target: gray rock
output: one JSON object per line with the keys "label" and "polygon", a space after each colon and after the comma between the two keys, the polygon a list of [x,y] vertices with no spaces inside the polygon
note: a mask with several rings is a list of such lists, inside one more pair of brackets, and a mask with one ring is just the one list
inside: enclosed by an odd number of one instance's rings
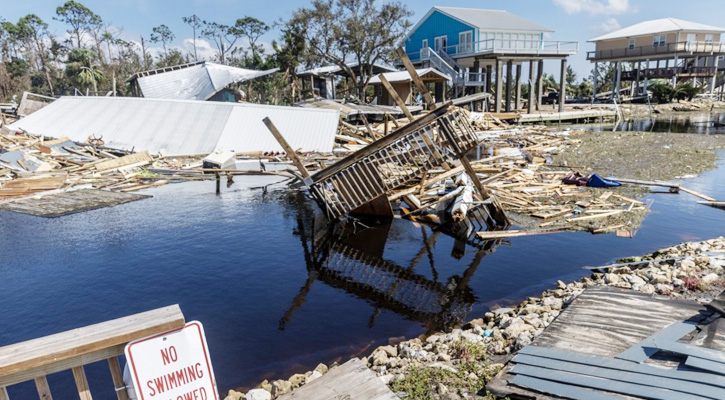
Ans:
{"label": "gray rock", "polygon": [[533,329],[531,325],[526,324],[523,319],[517,317],[512,320],[513,322],[506,327],[503,331],[504,337],[509,338],[514,338],[523,332],[528,331]]}
{"label": "gray rock", "polygon": [[396,347],[388,345],[389,346],[382,346],[378,349],[381,349],[386,352],[389,357],[397,357],[398,355],[398,350]]}
{"label": "gray rock", "polygon": [[647,294],[654,294],[656,290],[655,286],[650,284],[645,284],[640,288],[640,292]]}
{"label": "gray rock", "polygon": [[559,298],[549,297],[545,297],[542,302],[543,306],[548,306],[553,310],[561,310],[563,306],[563,300]]}
{"label": "gray rock", "polygon": [[533,340],[533,335],[529,332],[523,332],[517,336],[515,342],[518,349],[522,348],[530,344]]}
{"label": "gray rock", "polygon": [[289,393],[292,389],[292,385],[289,381],[285,380],[277,380],[272,383],[272,388],[271,393],[273,397],[277,397],[284,394]]}
{"label": "gray rock", "polygon": [[681,261],[680,268],[685,271],[693,269],[696,267],[694,260],[688,258]]}
{"label": "gray rock", "polygon": [[312,372],[312,374],[307,377],[305,381],[305,384],[308,384],[319,378],[323,376],[322,373],[316,370]]}
{"label": "gray rock", "polygon": [[387,364],[387,363],[389,359],[388,354],[383,350],[377,350],[372,356],[371,364],[374,366],[381,366]]}
{"label": "gray rock", "polygon": [[606,273],[604,277],[606,284],[611,285],[618,284],[621,280],[620,276],[616,274],[612,273]]}
{"label": "gray rock", "polygon": [[244,399],[247,400],[270,400],[273,398],[272,397],[271,393],[263,389],[252,389],[245,395]]}
{"label": "gray rock", "polygon": [[315,371],[319,372],[320,374],[324,374],[328,372],[328,366],[322,363],[319,363],[314,370]]}
{"label": "gray rock", "polygon": [[389,385],[393,380],[394,379],[394,375],[392,374],[387,374],[379,377],[379,378],[385,385]]}
{"label": "gray rock", "polygon": [[706,275],[701,278],[701,282],[708,285],[712,284],[716,282],[720,279],[719,275],[715,273],[711,273]]}

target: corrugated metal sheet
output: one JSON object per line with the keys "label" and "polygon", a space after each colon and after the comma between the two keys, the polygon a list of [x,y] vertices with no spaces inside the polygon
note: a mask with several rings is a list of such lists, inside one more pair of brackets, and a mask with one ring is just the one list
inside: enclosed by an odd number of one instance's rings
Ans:
{"label": "corrugated metal sheet", "polygon": [[621,38],[624,38],[662,33],[682,31],[705,32],[711,32],[716,33],[725,32],[725,28],[717,27],[694,22],[687,21],[674,18],[663,18],[661,19],[651,20],[638,23],[606,34],[589,40],[589,42]]}
{"label": "corrugated metal sheet", "polygon": [[495,10],[449,7],[444,7],[436,6],[434,8],[479,29],[487,31],[493,30],[516,31],[552,32],[552,30],[543,26],[503,10]]}
{"label": "corrugated metal sheet", "polygon": [[145,98],[170,99],[203,100],[208,99],[231,83],[244,81],[273,73],[278,69],[263,71],[250,70],[206,62],[188,67],[138,78],[138,83]]}
{"label": "corrugated metal sheet", "polygon": [[[381,84],[380,75],[383,75],[390,82],[398,82],[411,81],[412,79],[410,75],[407,70],[405,71],[399,71],[379,74],[370,79],[369,84]],[[429,73],[436,75],[443,79],[447,80],[451,80],[451,77],[439,71],[434,68],[425,68],[421,69],[416,69],[417,74],[421,77]]]}
{"label": "corrugated metal sheet", "polygon": [[163,151],[167,154],[193,154],[210,153],[215,150],[233,150],[237,152],[283,151],[261,121],[265,117],[269,116],[292,146],[303,151],[331,152],[339,118],[339,111],[238,103],[113,97],[62,97],[48,106],[8,126],[12,130],[24,130],[32,134],[53,137],[66,136],[75,141],[84,142],[91,136],[102,137],[107,146],[124,150],[149,151],[154,154]]}

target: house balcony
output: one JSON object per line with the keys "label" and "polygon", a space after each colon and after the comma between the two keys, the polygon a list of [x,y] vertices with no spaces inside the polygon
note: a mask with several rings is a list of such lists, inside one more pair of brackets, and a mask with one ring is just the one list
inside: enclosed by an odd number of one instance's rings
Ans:
{"label": "house balcony", "polygon": [[[500,55],[565,56],[577,54],[579,45],[577,41],[553,41],[531,40],[512,40],[490,39],[477,42],[446,46],[440,53],[444,52],[453,59],[460,59],[485,55]],[[430,58],[429,47],[416,53],[408,54],[409,58],[414,62],[426,61]]]}
{"label": "house balcony", "polygon": [[721,42],[677,42],[658,46],[653,45],[607,50],[591,51],[587,52],[587,60],[596,61],[631,58],[643,58],[651,56],[654,58],[666,58],[667,56],[705,54],[712,55],[714,54],[725,53],[725,43]]}
{"label": "house balcony", "polygon": [[[676,76],[684,78],[701,77],[711,77],[717,75],[717,67],[711,66],[708,67],[696,66],[690,67],[680,67],[658,68],[639,69],[639,80],[650,79],[670,79]],[[638,69],[630,71],[623,71],[621,75],[621,81],[635,81],[637,78]]]}

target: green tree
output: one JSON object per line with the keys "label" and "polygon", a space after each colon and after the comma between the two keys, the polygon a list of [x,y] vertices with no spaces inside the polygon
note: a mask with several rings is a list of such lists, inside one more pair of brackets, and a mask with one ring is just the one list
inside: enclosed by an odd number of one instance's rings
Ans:
{"label": "green tree", "polygon": [[198,61],[197,49],[196,42],[197,34],[197,30],[202,26],[202,22],[200,18],[195,14],[188,17],[182,17],[182,21],[187,24],[192,28],[193,34],[193,41],[194,61]]}
{"label": "green tree", "polygon": [[[305,39],[307,52],[306,58],[314,64],[334,64],[341,68],[355,83],[358,97],[363,99],[376,62],[392,60],[394,48],[400,41],[410,26],[408,19],[412,14],[406,6],[397,1],[381,2],[374,0],[313,0],[311,7],[298,9],[286,24],[288,28],[301,33]],[[360,68],[352,68],[347,64],[358,61]]]}
{"label": "green tree", "polygon": [[674,91],[673,87],[669,80],[659,79],[654,79],[648,82],[648,91],[651,91],[654,99],[661,103],[663,103],[671,101]]}
{"label": "green tree", "polygon": [[301,58],[305,53],[306,45],[304,35],[298,30],[299,26],[291,25],[287,25],[281,28],[282,35],[281,44],[273,41],[272,46],[275,52],[276,62],[283,74],[283,81],[289,83],[289,102],[293,103],[297,100],[301,100],[301,86],[296,73],[297,69],[301,62]]}
{"label": "green tree", "polygon": [[56,8],[56,16],[54,19],[67,24],[71,26],[67,31],[71,36],[70,43],[73,43],[72,38],[76,38],[76,48],[81,48],[83,45],[83,36],[91,30],[101,26],[102,22],[101,18],[81,3],[71,0]]}
{"label": "green tree", "polygon": [[576,80],[577,76],[575,72],[572,67],[568,65],[565,72],[566,91],[568,95],[577,96],[577,91]]}
{"label": "green tree", "polygon": [[591,72],[590,79],[592,82],[596,81],[597,89],[597,93],[603,92],[612,91],[612,83],[614,75],[614,67],[613,63],[598,63],[595,68]]}
{"label": "green tree", "polygon": [[167,25],[163,24],[156,27],[152,28],[152,33],[150,36],[150,42],[157,43],[161,42],[164,50],[164,54],[167,59],[169,56],[167,45],[171,43],[176,37]]}
{"label": "green tree", "polygon": [[235,29],[243,36],[247,38],[251,55],[251,61],[246,63],[249,68],[257,68],[262,64],[261,55],[263,52],[263,48],[257,44],[259,37],[269,31],[270,27],[265,23],[253,17],[246,16],[246,17],[237,20],[235,24]]}
{"label": "green tree", "polygon": [[97,54],[93,50],[84,48],[79,48],[71,50],[68,56],[68,61],[66,65],[66,74],[74,81],[78,83],[83,87],[92,87],[94,93],[98,93],[98,84],[105,79],[105,74],[100,68],[98,64]]}

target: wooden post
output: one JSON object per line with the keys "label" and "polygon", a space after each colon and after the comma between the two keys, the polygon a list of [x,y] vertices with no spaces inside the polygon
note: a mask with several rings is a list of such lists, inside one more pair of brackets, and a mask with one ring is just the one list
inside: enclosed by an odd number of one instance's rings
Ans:
{"label": "wooden post", "polygon": [[410,121],[413,121],[414,118],[412,114],[408,109],[403,101],[397,93],[389,82],[382,73],[379,77],[383,85],[398,106]]}
{"label": "wooden post", "polygon": [[0,387],[0,400],[9,400],[9,396],[6,388],[4,387]]}
{"label": "wooden post", "polygon": [[559,113],[563,112],[565,103],[566,93],[566,76],[567,62],[565,57],[561,61],[560,81],[559,102]]}
{"label": "wooden post", "polygon": [[506,112],[511,112],[512,92],[513,67],[513,61],[508,59],[506,69],[506,89],[505,108]]}
{"label": "wooden post", "polygon": [[491,84],[492,76],[492,66],[490,65],[485,66],[486,72],[486,87],[485,92],[488,93],[492,93],[492,88],[493,88]]}
{"label": "wooden post", "polygon": [[534,60],[529,61],[529,92],[527,109],[527,113],[531,114],[533,112],[534,100],[535,91],[534,78],[534,69],[535,67]]}
{"label": "wooden post", "polygon": [[217,195],[220,194],[220,173],[217,171],[216,173],[215,171],[216,189],[216,193]]}
{"label": "wooden post", "polygon": [[288,156],[299,171],[303,178],[303,181],[307,187],[308,186],[313,183],[309,173],[305,167],[301,160],[269,118],[270,117],[266,117],[262,120],[281,146],[284,149]]}
{"label": "wooden post", "polygon": [[514,109],[518,110],[521,106],[521,84],[522,64],[518,64],[514,67],[516,67],[516,79],[515,100],[515,104]]}
{"label": "wooden post", "polygon": [[495,105],[494,109],[496,113],[501,113],[501,107],[503,87],[502,73],[503,71],[502,64],[502,60],[498,59],[495,60],[496,64],[496,78],[495,101]]}
{"label": "wooden post", "polygon": [[92,395],[91,395],[87,379],[84,370],[83,366],[73,367],[72,371],[78,392],[80,400],[92,400]]}
{"label": "wooden post", "polygon": [[376,141],[377,137],[375,133],[369,123],[365,115],[366,114],[360,113],[361,120],[362,120],[369,134],[374,141],[375,139]]}
{"label": "wooden post", "polygon": [[46,376],[44,376],[34,379],[36,387],[40,400],[52,400],[52,396]]}
{"label": "wooden post", "polygon": [[537,76],[536,86],[537,88],[537,96],[536,111],[540,110],[542,104],[543,90],[543,63],[544,65],[543,59],[538,61]]}
{"label": "wooden post", "polygon": [[428,109],[433,109],[435,106],[435,102],[428,91],[423,81],[419,77],[415,68],[402,47],[396,49],[397,53],[407,70],[414,82],[418,90],[421,94]]}
{"label": "wooden post", "polygon": [[117,357],[115,356],[107,359],[112,378],[114,384],[117,397],[118,400],[129,400],[129,399],[123,379],[123,375],[121,371],[119,362]]}
{"label": "wooden post", "polygon": [[593,83],[592,105],[596,97],[597,91],[598,63],[599,62],[595,62],[594,65],[594,72],[592,76],[593,80],[592,85]]}

